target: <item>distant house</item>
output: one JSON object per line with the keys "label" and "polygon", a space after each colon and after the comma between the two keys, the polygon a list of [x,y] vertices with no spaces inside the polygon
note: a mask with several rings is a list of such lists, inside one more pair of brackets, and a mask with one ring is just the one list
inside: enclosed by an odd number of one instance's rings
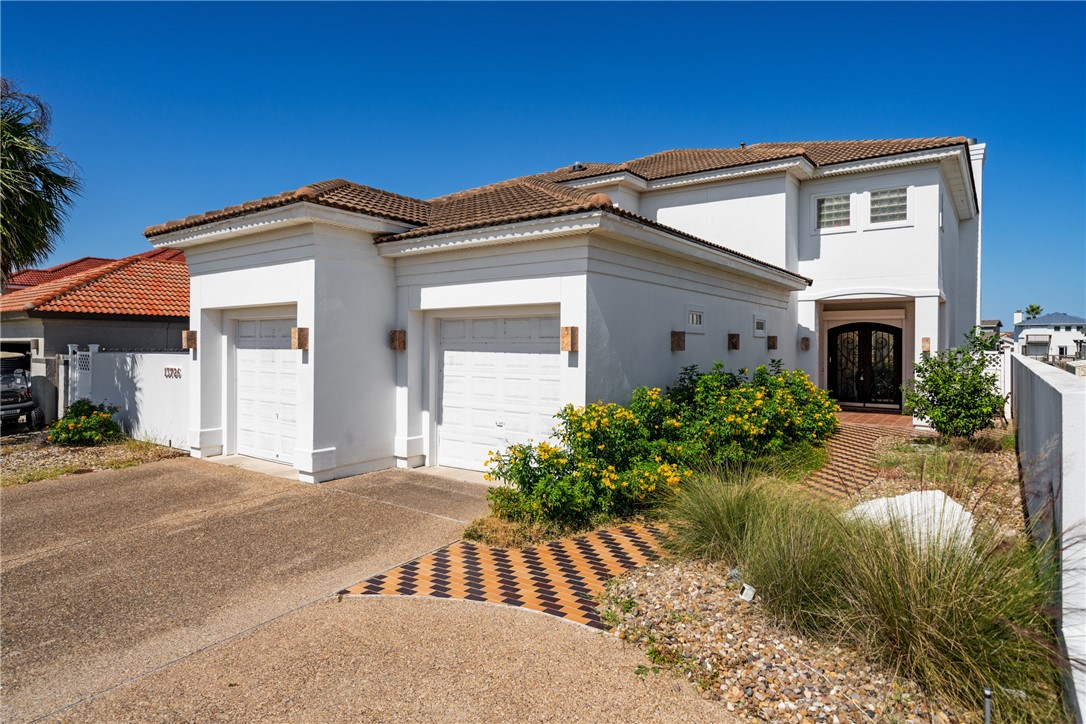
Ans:
{"label": "distant house", "polygon": [[983,334],[997,337],[1001,335],[1003,324],[1001,320],[981,320],[980,325],[979,323],[980,330]]}
{"label": "distant house", "polygon": [[1031,357],[1050,359],[1086,359],[1086,319],[1060,312],[1051,313],[1032,319],[1024,319],[1021,311],[1015,311],[1014,335],[1015,349],[1022,354]]}
{"label": "distant house", "polygon": [[18,271],[10,277],[4,289],[4,293],[21,289],[51,281],[102,266],[116,260],[108,258],[86,256],[78,259],[43,269],[27,269]]}
{"label": "distant house", "polygon": [[578,163],[424,201],[337,178],[148,228],[144,233],[158,249],[184,249],[191,273],[192,358],[188,437],[194,457],[241,454],[293,465],[300,480],[321,481],[381,468],[437,465],[481,469],[489,450],[548,437],[562,405],[625,400],[636,385],[666,386],[684,367],[721,361],[731,370],[779,361],[801,368],[850,409],[901,410],[901,387],[922,355],[951,347],[979,323],[983,145],[963,137],[753,144],[732,148],[677,149],[618,163]]}
{"label": "distant house", "polygon": [[38,283],[10,291],[0,296],[0,341],[3,351],[27,354],[36,361],[32,368],[35,398],[49,418],[55,416],[57,375],[55,355],[68,353],[68,345],[98,344],[104,348],[174,350],[181,348],[181,332],[188,328],[189,280],[184,254],[177,250],[154,250],[118,260],[87,258],[44,270],[28,270],[12,276],[21,284]]}

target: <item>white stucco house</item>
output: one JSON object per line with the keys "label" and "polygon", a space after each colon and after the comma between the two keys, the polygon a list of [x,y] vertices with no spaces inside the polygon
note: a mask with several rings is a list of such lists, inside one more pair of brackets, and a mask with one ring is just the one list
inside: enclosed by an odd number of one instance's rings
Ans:
{"label": "white stucco house", "polygon": [[679,149],[621,163],[583,163],[424,201],[337,179],[149,228],[144,233],[156,247],[184,249],[190,273],[192,344],[190,438],[193,456],[248,455],[293,465],[300,480],[319,481],[391,466],[439,465],[481,470],[488,451],[550,434],[553,413],[566,403],[627,400],[632,387],[668,384],[687,364],[707,367],[719,359],[731,370],[781,359],[786,366],[803,368],[847,406],[900,410],[900,385],[921,352],[954,345],[979,319],[983,145],[959,136],[881,141],[766,143],[727,149]]}
{"label": "white stucco house", "polygon": [[1014,334],[1015,350],[1027,356],[1049,359],[1086,359],[1086,319],[1076,316],[1059,312],[1046,314],[1032,319],[1025,319],[1021,310],[1014,314]]}

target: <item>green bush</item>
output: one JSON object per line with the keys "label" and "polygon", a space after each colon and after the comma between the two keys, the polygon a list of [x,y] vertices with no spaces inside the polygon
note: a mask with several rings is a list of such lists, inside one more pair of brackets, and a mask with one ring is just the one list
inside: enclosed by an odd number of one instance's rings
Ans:
{"label": "green bush", "polygon": [[741,374],[725,372],[719,364],[708,374],[699,374],[696,367],[687,367],[666,394],[658,388],[637,387],[628,406],[602,402],[579,407],[567,406],[556,415],[555,444],[514,445],[504,451],[492,452],[487,462],[488,478],[506,481],[510,485],[492,489],[489,494],[494,514],[509,520],[547,522],[566,527],[587,526],[601,517],[633,515],[646,509],[659,492],[677,487],[698,470],[785,453],[819,444],[837,428],[836,406],[825,392],[815,387],[803,372],[782,371],[778,366],[758,368],[749,381]]}
{"label": "green bush", "polygon": [[755,587],[765,610],[805,635],[844,638],[894,670],[913,678],[931,693],[969,711],[982,702],[984,686],[996,691],[995,709],[999,721],[1061,721],[1059,696],[1061,658],[1046,609],[1057,589],[1052,552],[1024,537],[1010,540],[994,531],[979,527],[970,546],[919,546],[912,532],[898,522],[880,526],[842,516],[831,506],[778,483],[755,479],[746,467],[732,468],[722,476],[698,477],[678,490],[668,499],[666,509],[678,553],[738,567],[744,580]]}
{"label": "green bush", "polygon": [[993,419],[1003,413],[1004,399],[997,391],[998,383],[994,375],[987,372],[982,345],[975,333],[966,334],[966,345],[946,350],[922,358],[915,366],[915,378],[904,385],[904,406],[907,412],[927,420],[935,430],[945,437],[960,437],[971,438],[979,431],[993,426]]}
{"label": "green bush", "polygon": [[71,446],[92,446],[118,440],[124,436],[120,427],[113,418],[118,408],[111,405],[97,405],[84,397],[74,401],[67,409],[64,416],[53,423],[49,429],[48,441],[58,445]]}

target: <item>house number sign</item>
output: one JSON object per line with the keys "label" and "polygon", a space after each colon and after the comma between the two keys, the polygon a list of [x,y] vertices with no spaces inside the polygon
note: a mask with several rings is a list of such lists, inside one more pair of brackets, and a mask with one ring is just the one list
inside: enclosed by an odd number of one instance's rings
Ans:
{"label": "house number sign", "polygon": [[178,367],[164,367],[164,377],[170,379],[181,379],[182,375],[182,370]]}

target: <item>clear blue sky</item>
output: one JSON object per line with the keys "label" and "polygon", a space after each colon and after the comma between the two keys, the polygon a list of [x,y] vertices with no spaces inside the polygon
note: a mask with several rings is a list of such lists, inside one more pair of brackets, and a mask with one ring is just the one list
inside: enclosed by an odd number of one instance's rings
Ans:
{"label": "clear blue sky", "polygon": [[0,8],[2,73],[45,99],[55,109],[54,140],[81,168],[86,183],[51,264],[85,255],[118,257],[150,248],[140,234],[145,226],[336,177],[423,198],[580,161],[617,161],[676,147],[730,147],[742,142],[966,135],[989,144],[984,181],[983,317],[1011,322],[1013,310],[1035,302],[1047,310],[1086,315],[1086,151],[1086,5],[1081,3],[757,4],[563,4],[27,3],[5,0]]}

